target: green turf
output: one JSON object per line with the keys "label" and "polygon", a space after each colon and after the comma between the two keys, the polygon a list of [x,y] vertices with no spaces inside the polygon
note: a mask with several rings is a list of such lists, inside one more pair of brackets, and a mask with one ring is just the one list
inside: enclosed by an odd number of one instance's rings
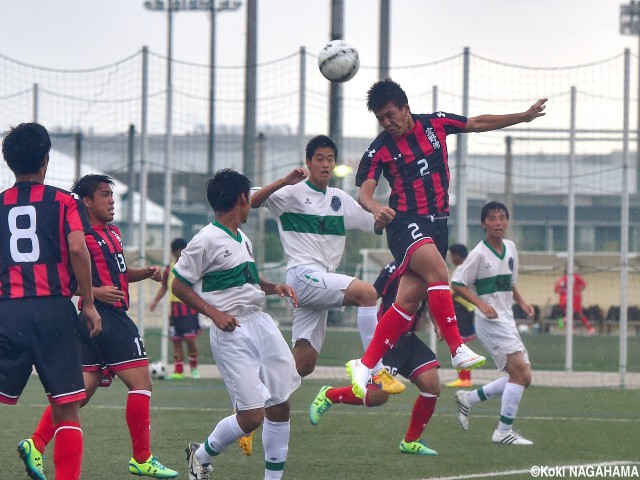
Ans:
{"label": "green turf", "polygon": [[[525,395],[514,427],[536,443],[530,447],[498,446],[489,441],[497,422],[498,402],[488,402],[473,410],[470,430],[464,433],[457,424],[451,390],[445,390],[424,436],[430,447],[440,452],[438,457],[417,457],[400,454],[397,447],[406,430],[416,391],[413,386],[378,409],[341,405],[334,405],[316,427],[310,425],[307,414],[309,404],[323,383],[309,380],[292,396],[292,433],[285,479],[417,479],[471,475],[483,479],[487,473],[529,469],[532,465],[569,465],[593,462],[638,461],[638,434],[640,419],[637,414],[639,392],[608,389],[531,388]],[[217,421],[231,412],[228,396],[220,380],[202,380],[198,382],[156,382],[152,403],[152,451],[163,463],[181,472],[180,478],[187,479],[183,449],[189,441],[203,441]],[[83,480],[130,479],[127,469],[130,448],[124,415],[126,391],[117,380],[110,389],[100,389],[81,414],[85,440]],[[36,376],[31,378],[18,406],[1,406],[2,432],[0,439],[0,478],[13,479],[23,478],[22,465],[15,451],[18,441],[31,433],[46,402]],[[262,478],[263,452],[259,431],[255,438],[255,451],[253,457],[244,457],[236,444],[216,459],[214,479]],[[52,449],[45,458],[45,471],[52,480]],[[533,478],[528,474],[492,476],[496,479]]]}
{"label": "green turf", "polygon": [[[618,371],[619,341],[618,335],[597,335],[589,337],[575,335],[573,348],[575,371]],[[565,337],[561,335],[539,334],[528,334],[522,336],[530,357],[534,370],[564,370],[565,362]],[[362,344],[358,333],[352,329],[338,329],[328,328],[326,338],[318,364],[328,366],[342,366],[348,360],[362,355]],[[640,372],[640,336],[628,336],[628,372]],[[158,330],[150,329],[146,331],[145,343],[150,359],[160,359],[160,338]],[[208,329],[198,337],[202,363],[213,363],[208,340]],[[437,356],[444,360],[449,356],[444,344],[439,342]],[[479,353],[487,354],[476,339],[469,345]],[[283,329],[283,335],[288,341],[291,337],[290,329]],[[170,355],[173,346],[169,345]],[[448,366],[445,360],[443,365]]]}

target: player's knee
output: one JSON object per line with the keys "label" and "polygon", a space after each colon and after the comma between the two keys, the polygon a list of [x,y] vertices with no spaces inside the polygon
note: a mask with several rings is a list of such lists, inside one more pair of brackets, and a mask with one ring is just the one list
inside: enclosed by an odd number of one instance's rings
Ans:
{"label": "player's knee", "polygon": [[296,369],[298,373],[301,377],[305,377],[311,374],[315,369],[316,364],[312,361],[308,360],[304,360],[300,362],[296,361]]}

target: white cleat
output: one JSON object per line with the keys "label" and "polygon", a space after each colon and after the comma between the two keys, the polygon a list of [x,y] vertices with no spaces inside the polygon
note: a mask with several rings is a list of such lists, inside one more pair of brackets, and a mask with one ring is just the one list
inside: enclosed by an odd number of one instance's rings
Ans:
{"label": "white cleat", "polygon": [[457,404],[457,418],[460,425],[463,430],[467,431],[469,428],[469,414],[473,407],[472,407],[467,398],[468,391],[460,390],[455,393],[455,400]]}
{"label": "white cleat", "polygon": [[198,462],[195,454],[200,445],[199,443],[193,442],[186,447],[185,451],[188,464],[188,472],[189,480],[210,480],[210,474],[213,470],[210,464],[202,464]]}
{"label": "white cleat", "polygon": [[368,383],[371,377],[371,372],[369,368],[362,363],[360,359],[350,360],[346,365],[346,371],[351,380],[352,386],[352,390],[355,396],[362,399],[365,397],[366,389]]}
{"label": "white cleat", "polygon": [[523,437],[517,433],[512,430],[505,433],[501,433],[495,430],[492,436],[492,443],[511,445],[533,445],[533,442]]}
{"label": "white cleat", "polygon": [[469,347],[463,344],[456,349],[456,355],[452,357],[452,366],[459,371],[462,370],[469,370],[480,367],[486,363],[486,358],[473,352]]}

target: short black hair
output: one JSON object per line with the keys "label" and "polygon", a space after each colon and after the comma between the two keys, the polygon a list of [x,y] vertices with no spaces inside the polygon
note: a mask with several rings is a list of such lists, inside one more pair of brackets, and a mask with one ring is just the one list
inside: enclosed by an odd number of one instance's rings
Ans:
{"label": "short black hair", "polygon": [[509,212],[506,206],[499,202],[495,201],[491,201],[484,206],[481,211],[481,223],[485,222],[487,216],[492,213],[498,211],[504,211],[506,215],[507,220],[509,220]]}
{"label": "short black hair", "polygon": [[367,92],[367,107],[369,111],[374,111],[384,107],[387,103],[392,102],[396,107],[400,108],[408,104],[408,99],[405,92],[398,83],[389,78],[386,78],[373,84]]}
{"label": "short black hair", "polygon": [[314,154],[318,148],[327,147],[332,149],[337,162],[338,154],[338,150],[336,145],[331,138],[325,135],[319,135],[314,137],[307,143],[305,151],[305,156],[306,160],[311,160]]}
{"label": "short black hair", "polygon": [[2,142],[2,150],[4,159],[11,170],[16,175],[35,173],[41,168],[45,158],[51,148],[51,141],[48,132],[45,127],[37,123],[22,123],[7,131]]}
{"label": "short black hair", "polygon": [[181,238],[176,238],[171,242],[170,247],[170,248],[172,252],[177,251],[183,249],[187,246],[187,243],[185,239]]}
{"label": "short black hair", "polygon": [[468,250],[466,246],[462,244],[454,244],[449,247],[449,252],[453,255],[457,255],[463,259],[467,259],[466,258],[468,254]]}
{"label": "short black hair", "polygon": [[86,197],[91,199],[95,193],[99,188],[101,183],[105,183],[111,186],[114,186],[114,181],[110,176],[99,174],[88,174],[75,181],[71,188],[71,192],[82,198]]}
{"label": "short black hair", "polygon": [[213,177],[206,182],[206,191],[207,199],[214,212],[227,212],[233,209],[240,197],[244,194],[248,198],[252,184],[247,177],[234,170],[229,168],[218,170]]}

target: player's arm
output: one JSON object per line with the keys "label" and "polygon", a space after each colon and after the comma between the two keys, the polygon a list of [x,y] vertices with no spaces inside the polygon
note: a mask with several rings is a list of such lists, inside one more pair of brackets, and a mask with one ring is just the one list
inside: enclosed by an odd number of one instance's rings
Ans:
{"label": "player's arm", "polygon": [[91,337],[97,336],[102,331],[101,318],[95,308],[92,290],[91,263],[89,252],[86,245],[84,232],[80,230],[76,230],[69,233],[67,237],[71,264],[78,284],[78,292],[83,297],[82,310],[82,314],[87,323]]}
{"label": "player's arm", "polygon": [[476,306],[488,319],[494,319],[498,318],[496,310],[490,305],[485,302],[479,297],[469,288],[465,285],[458,283],[452,283],[451,287],[455,293],[459,295]]}
{"label": "player's arm", "polygon": [[287,297],[292,299],[293,306],[297,309],[298,303],[297,296],[293,288],[288,285],[284,284],[276,284],[260,278],[259,281],[260,288],[264,291],[266,295],[273,295],[277,294],[281,297]]}
{"label": "player's arm", "polygon": [[500,115],[482,115],[469,118],[463,131],[464,133],[479,132],[483,132],[495,130],[521,123],[527,123],[545,114],[544,110],[546,105],[547,98],[541,98],[526,111],[519,113]]}
{"label": "player's arm", "polygon": [[535,311],[532,305],[528,304],[524,299],[515,285],[512,288],[513,297],[515,302],[520,306],[523,311],[527,316],[527,318],[533,318]]}
{"label": "player's arm", "polygon": [[151,279],[159,283],[162,279],[162,268],[159,266],[148,266],[143,268],[127,268],[127,274],[129,283],[133,283],[141,281],[147,279]]}
{"label": "player's arm", "polygon": [[226,313],[219,310],[207,302],[195,292],[191,286],[183,282],[177,274],[172,284],[172,293],[188,306],[194,309],[203,315],[211,319],[218,329],[225,331],[230,331],[241,325],[236,318]]}
{"label": "player's arm", "polygon": [[156,306],[166,293],[167,291],[167,286],[163,279],[163,281],[149,307],[150,311],[154,311]]}
{"label": "player's arm", "polygon": [[358,197],[358,203],[367,211],[373,214],[376,223],[374,228],[382,227],[382,230],[394,218],[395,212],[390,207],[382,205],[375,200],[373,196],[378,182],[374,179],[367,179],[362,183]]}
{"label": "player's arm", "polygon": [[285,176],[266,186],[258,190],[252,191],[250,198],[252,208],[259,208],[273,193],[287,185],[293,185],[298,183],[308,176],[308,171],[304,168],[300,167],[295,169]]}

